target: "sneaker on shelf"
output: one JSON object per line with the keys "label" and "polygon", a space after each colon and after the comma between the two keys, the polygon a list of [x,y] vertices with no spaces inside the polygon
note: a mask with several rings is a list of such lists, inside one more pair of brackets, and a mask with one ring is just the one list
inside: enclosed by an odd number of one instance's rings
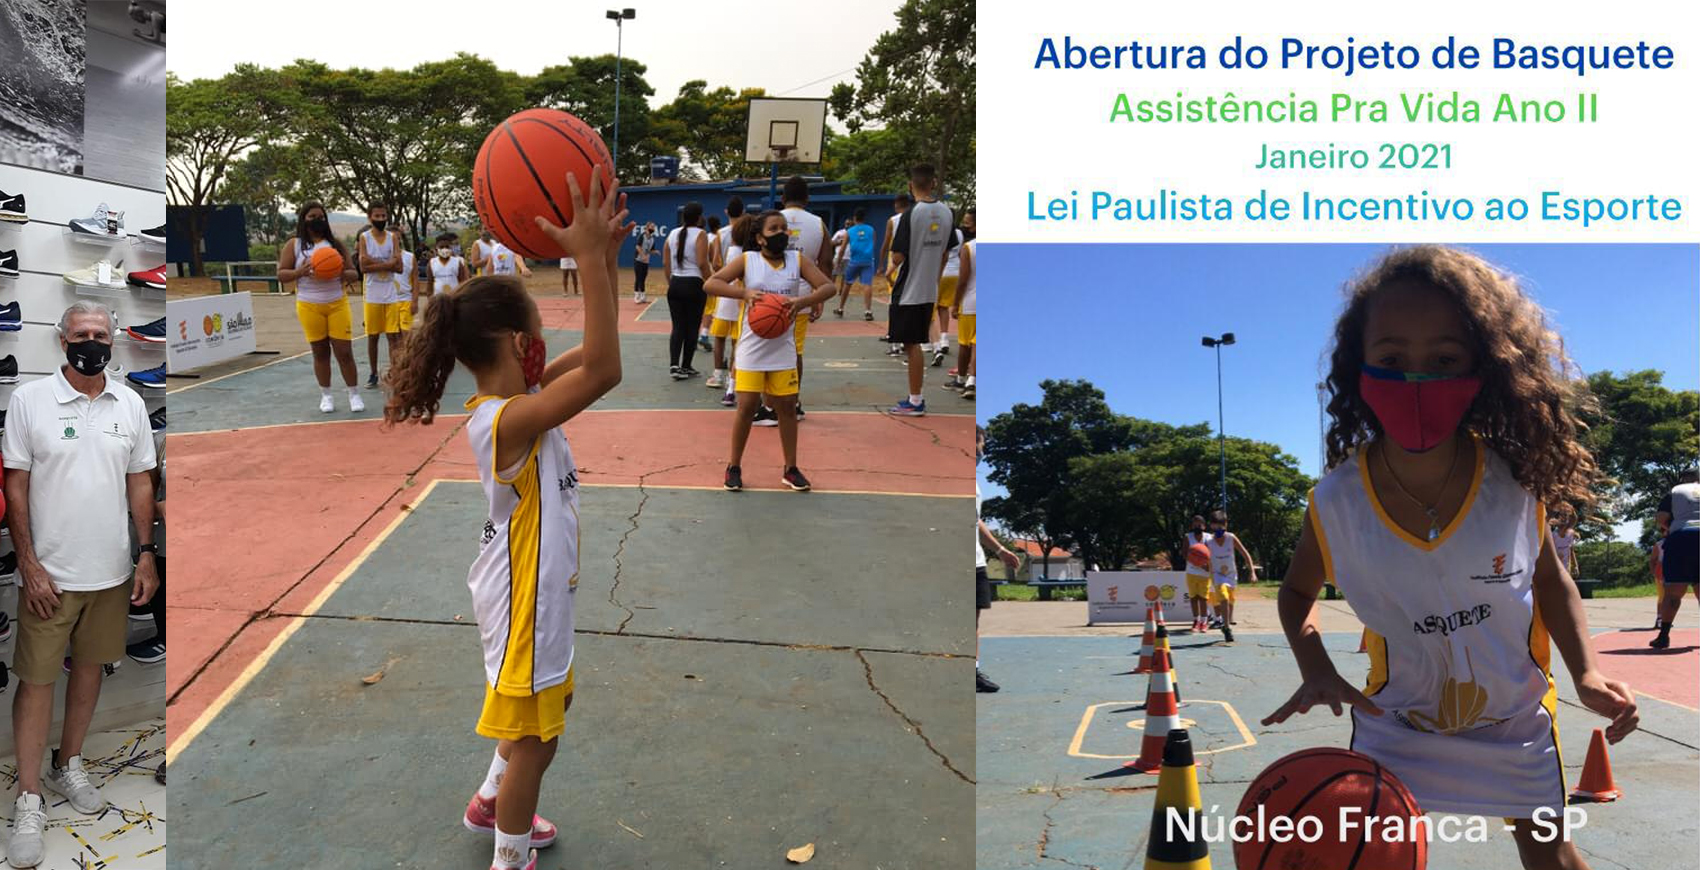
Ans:
{"label": "sneaker on shelf", "polygon": [[154,321],[143,325],[127,327],[124,331],[134,340],[151,343],[164,343],[166,339],[166,319],[162,317]]}
{"label": "sneaker on shelf", "polygon": [[762,427],[776,427],[778,424],[778,419],[776,414],[773,409],[764,405],[758,409],[752,420],[752,425]]}
{"label": "sneaker on shelf", "polygon": [[166,654],[166,646],[162,643],[152,639],[126,646],[126,653],[129,658],[141,664],[150,664],[165,660]]}
{"label": "sneaker on shelf", "polygon": [[106,203],[101,203],[88,218],[76,219],[70,222],[70,228],[74,233],[104,236],[122,236],[124,212],[110,209]]}
{"label": "sneaker on shelf", "polygon": [[166,225],[161,225],[154,228],[140,231],[139,236],[145,241],[160,244],[165,244],[167,239],[166,232],[167,232]]}
{"label": "sneaker on shelf", "polygon": [[743,487],[740,466],[733,465],[726,468],[723,484],[723,488],[728,491],[735,492],[741,491]]}
{"label": "sneaker on shelf", "polygon": [[20,260],[16,250],[0,251],[0,276],[17,278],[20,274]]}
{"label": "sneaker on shelf", "polygon": [[999,691],[1000,686],[986,677],[983,673],[976,669],[976,691],[980,693],[994,693]]}
{"label": "sneaker on shelf", "polygon": [[107,804],[98,787],[91,782],[82,766],[82,756],[74,756],[66,760],[63,768],[57,767],[50,761],[42,777],[43,785],[48,789],[66,798],[74,809],[86,815],[98,814],[105,809]]}
{"label": "sneaker on shelf", "polygon": [[0,221],[19,223],[27,223],[29,219],[26,210],[25,198],[22,194],[10,195],[0,190]]}
{"label": "sneaker on shelf", "polygon": [[159,290],[163,290],[167,288],[166,264],[161,265],[151,269],[127,273],[126,277],[127,283],[132,286],[143,287]]}
{"label": "sneaker on shelf", "polygon": [[164,430],[167,424],[166,419],[166,406],[163,405],[149,415],[151,429],[156,432]]}
{"label": "sneaker on shelf", "polygon": [[[16,384],[19,379],[19,367],[15,355],[8,354],[4,358],[0,358],[0,384]],[[0,425],[1,430],[4,425]]]}
{"label": "sneaker on shelf", "polygon": [[720,401],[723,406],[728,407],[736,407],[736,400],[735,393],[731,392],[726,392],[722,397]]}
{"label": "sneaker on shelf", "polygon": [[[475,792],[463,816],[463,824],[468,830],[478,833],[494,834],[496,830],[495,798],[486,799]],[[533,825],[531,833],[531,846],[535,849],[546,848],[554,843],[559,832],[555,825],[542,817],[534,814]]]}
{"label": "sneaker on shelf", "polygon": [[807,478],[794,466],[786,468],[782,476],[782,482],[792,490],[801,492],[810,490],[811,485]]}
{"label": "sneaker on shelf", "polygon": [[0,307],[0,331],[21,331],[22,321],[21,308],[18,302],[14,301]]}
{"label": "sneaker on shelf", "polygon": [[913,404],[906,398],[889,409],[888,413],[894,416],[915,417],[925,416],[926,411],[924,399],[920,404]]}
{"label": "sneaker on shelf", "polygon": [[[81,286],[110,289],[120,289],[126,286],[126,282],[118,270],[118,265],[105,260],[100,260],[85,268],[64,273],[63,278],[66,283]],[[101,279],[101,266],[106,266],[106,281]]]}
{"label": "sneaker on shelf", "polygon": [[161,365],[151,369],[130,373],[125,377],[131,384],[145,388],[162,389],[166,388],[166,365]]}
{"label": "sneaker on shelf", "polygon": [[35,867],[41,863],[44,854],[43,833],[46,823],[43,796],[35,793],[22,793],[16,798],[14,807],[13,828],[6,849],[6,859],[12,867]]}

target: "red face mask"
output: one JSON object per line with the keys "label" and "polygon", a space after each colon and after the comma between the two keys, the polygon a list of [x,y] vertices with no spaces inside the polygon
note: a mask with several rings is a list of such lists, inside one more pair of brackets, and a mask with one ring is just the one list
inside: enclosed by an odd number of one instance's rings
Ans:
{"label": "red face mask", "polygon": [[1437,446],[1455,432],[1481,388],[1481,379],[1475,376],[1448,377],[1408,373],[1365,365],[1360,374],[1359,393],[1373,412],[1383,431],[1405,450],[1412,452],[1424,452]]}
{"label": "red face mask", "polygon": [[546,349],[544,340],[540,337],[534,336],[527,336],[527,343],[522,362],[522,368],[527,388],[537,387],[540,383],[546,366]]}

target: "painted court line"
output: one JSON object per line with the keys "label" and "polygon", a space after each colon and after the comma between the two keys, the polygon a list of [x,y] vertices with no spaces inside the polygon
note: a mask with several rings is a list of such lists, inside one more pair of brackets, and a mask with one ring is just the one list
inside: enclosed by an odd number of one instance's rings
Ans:
{"label": "painted court line", "polygon": [[[1144,704],[1144,701],[1113,701],[1090,705],[1084,711],[1068,750],[1067,754],[1074,757],[1109,760],[1138,758],[1139,752],[1129,755],[1105,755],[1082,752],[1081,746],[1095,711],[1103,707],[1110,706]],[[1249,747],[1256,744],[1256,739],[1231,704],[1221,701],[1188,698],[1185,704],[1215,704],[1221,706],[1228,714],[1242,737],[1242,743],[1210,750],[1195,750],[1193,755],[1209,755]]]}
{"label": "painted court line", "polygon": [[306,351],[291,356],[278,358],[254,367],[204,380],[200,380],[168,391],[167,395],[184,392],[191,389],[204,386],[254,371],[310,355],[311,351]]}

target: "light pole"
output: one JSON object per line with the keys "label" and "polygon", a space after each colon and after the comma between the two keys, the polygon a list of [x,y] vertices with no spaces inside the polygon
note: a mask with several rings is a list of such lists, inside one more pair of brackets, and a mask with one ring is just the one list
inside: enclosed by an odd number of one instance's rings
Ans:
{"label": "light pole", "polygon": [[1221,509],[1226,512],[1228,504],[1226,481],[1225,440],[1223,416],[1221,346],[1235,344],[1235,335],[1229,331],[1216,338],[1206,336],[1202,338],[1202,345],[1216,350],[1218,377],[1218,399],[1219,421],[1218,427],[1220,466]]}
{"label": "light pole", "polygon": [[617,173],[619,147],[619,112],[621,81],[621,66],[623,43],[623,21],[635,19],[636,13],[634,8],[624,8],[620,10],[607,10],[605,17],[615,22],[617,30],[616,79],[616,100],[614,117],[613,146],[612,156]]}

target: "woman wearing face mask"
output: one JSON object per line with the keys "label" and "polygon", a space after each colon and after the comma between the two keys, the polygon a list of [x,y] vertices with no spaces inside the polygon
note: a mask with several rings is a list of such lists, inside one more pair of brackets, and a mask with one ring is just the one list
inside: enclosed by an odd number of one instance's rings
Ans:
{"label": "woman wearing face mask", "polygon": [[[1580,705],[1612,720],[1604,734],[1614,744],[1637,727],[1636,703],[1628,687],[1600,672],[1577,591],[1547,532],[1547,505],[1590,507],[1601,472],[1580,438],[1577,385],[1562,344],[1538,307],[1512,279],[1473,254],[1437,245],[1395,250],[1353,284],[1334,335],[1329,386],[1328,472],[1313,490],[1298,547],[1279,594],[1278,610],[1303,682],[1288,702],[1262,722],[1268,726],[1318,706],[1353,708],[1353,748],[1384,764],[1411,789],[1423,811],[1508,817],[1524,868],[1588,867],[1567,837],[1542,844],[1530,819],[1537,808],[1563,808],[1567,792],[1559,756],[1550,648],[1555,645],[1572,675]],[[1318,630],[1315,599],[1325,580],[1332,580],[1365,626],[1370,678],[1362,692],[1337,673]]]}
{"label": "woman wearing face mask", "polygon": [[702,227],[702,204],[690,201],[682,210],[682,225],[668,234],[663,250],[663,263],[669,275],[667,298],[671,323],[669,346],[670,376],[675,380],[682,380],[699,374],[692,366],[696,346],[696,331],[707,300],[703,282],[712,273],[707,234]]}
{"label": "woman wearing face mask", "polygon": [[[355,280],[357,275],[348,251],[332,234],[325,207],[319,202],[307,202],[299,211],[296,235],[280,249],[277,270],[279,281],[296,283],[297,315],[313,355],[315,376],[322,392],[320,410],[325,413],[334,412],[335,405],[331,388],[330,358],[334,355],[347,390],[350,411],[364,411],[364,403],[358,392],[358,375],[351,344],[351,313],[342,282]],[[321,277],[315,266],[315,256],[322,263],[340,261],[342,269],[333,277]]]}
{"label": "woman wearing face mask", "polygon": [[831,298],[836,288],[812,260],[802,258],[799,251],[787,250],[790,235],[784,213],[772,209],[759,216],[759,250],[743,251],[709,279],[705,287],[707,294],[746,300],[745,312],[736,346],[734,379],[737,401],[730,455],[723,488],[734,492],[742,490],[741,459],[751,427],[765,393],[777,415],[785,464],[782,483],[795,491],[807,491],[811,485],[797,467],[797,431],[796,396],[798,391],[796,342],[789,328],[773,339],[758,336],[749,328],[747,316],[752,301],[763,294],[779,295],[790,315]]}

